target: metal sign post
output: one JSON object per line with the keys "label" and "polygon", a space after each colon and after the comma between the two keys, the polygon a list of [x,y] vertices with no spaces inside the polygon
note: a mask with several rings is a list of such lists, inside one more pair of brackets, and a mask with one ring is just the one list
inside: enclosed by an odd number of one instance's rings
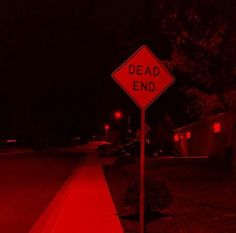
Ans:
{"label": "metal sign post", "polygon": [[144,222],[145,214],[145,133],[145,111],[150,104],[156,99],[174,82],[174,78],[151,51],[148,47],[144,45],[139,49],[129,58],[117,69],[113,72],[112,77],[135,102],[141,110],[141,127],[140,134],[141,144],[140,167],[140,211],[140,233],[145,233],[145,220]]}
{"label": "metal sign post", "polygon": [[140,233],[144,233],[145,231],[145,111],[143,108],[141,111],[141,133],[141,146],[140,165]]}

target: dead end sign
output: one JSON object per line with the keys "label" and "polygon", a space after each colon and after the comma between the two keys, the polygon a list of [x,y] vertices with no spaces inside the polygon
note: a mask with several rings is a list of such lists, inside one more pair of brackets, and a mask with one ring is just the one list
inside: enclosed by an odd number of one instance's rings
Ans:
{"label": "dead end sign", "polygon": [[122,88],[135,102],[141,109],[145,109],[156,99],[173,83],[175,79],[159,60],[152,52],[148,47],[144,45],[140,48],[130,57],[118,68],[112,73],[112,77]]}
{"label": "dead end sign", "polygon": [[113,79],[120,85],[123,89],[136,103],[140,107],[141,111],[141,128],[140,139],[141,143],[140,150],[140,195],[139,199],[140,203],[140,211],[139,209],[140,217],[140,233],[145,233],[145,219],[144,221],[145,211],[145,111],[148,106],[170,86],[174,82],[174,78],[151,51],[148,47],[144,45],[139,49],[118,68],[112,74]]}

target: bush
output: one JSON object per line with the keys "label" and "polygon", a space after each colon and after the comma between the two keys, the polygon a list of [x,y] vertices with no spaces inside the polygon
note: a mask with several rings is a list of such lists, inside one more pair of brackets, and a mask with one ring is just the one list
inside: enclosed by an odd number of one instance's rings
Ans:
{"label": "bush", "polygon": [[[159,211],[168,207],[171,203],[171,194],[169,189],[164,182],[159,181],[151,179],[146,179],[145,184],[145,213],[151,213],[149,212]],[[131,207],[137,213],[139,213],[139,201],[140,183],[136,181],[131,184],[127,189],[125,193],[124,200],[124,204],[127,206]]]}

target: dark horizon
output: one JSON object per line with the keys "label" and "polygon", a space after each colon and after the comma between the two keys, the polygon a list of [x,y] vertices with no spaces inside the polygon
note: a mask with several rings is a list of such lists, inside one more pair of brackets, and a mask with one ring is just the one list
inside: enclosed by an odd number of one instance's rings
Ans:
{"label": "dark horizon", "polygon": [[[172,60],[173,42],[173,35],[161,29],[161,20],[168,4],[160,1],[156,4],[152,1],[139,0],[134,4],[126,1],[112,2],[104,1],[97,3],[92,1],[86,2],[65,1],[61,0],[56,2],[46,2],[26,1],[13,4],[7,3],[1,7],[0,20],[1,40],[0,47],[2,52],[0,70],[1,70],[0,103],[1,107],[0,126],[2,130],[18,133],[26,128],[28,132],[45,128],[45,133],[49,130],[59,131],[69,134],[99,131],[105,122],[109,121],[112,113],[115,109],[120,109],[127,114],[132,113],[138,118],[139,114],[138,108],[111,78],[111,73],[126,59],[143,44],[147,44],[160,60],[167,61]],[[147,112],[147,119],[151,122],[155,121],[157,117],[169,114],[177,127],[195,118],[188,117],[185,108],[186,97],[180,91],[181,87],[192,82],[173,69],[171,71],[176,78],[176,84],[154,103]],[[168,11],[180,11],[189,4],[185,1],[177,2],[172,0]],[[216,6],[208,10],[220,18],[219,8],[220,4],[215,1],[207,1],[210,6]],[[229,6],[235,6],[232,0],[222,6],[222,18],[226,17],[226,13]],[[199,7],[204,6],[203,2],[199,1]],[[203,16],[208,11],[202,8]],[[231,17],[230,13],[227,17]]]}

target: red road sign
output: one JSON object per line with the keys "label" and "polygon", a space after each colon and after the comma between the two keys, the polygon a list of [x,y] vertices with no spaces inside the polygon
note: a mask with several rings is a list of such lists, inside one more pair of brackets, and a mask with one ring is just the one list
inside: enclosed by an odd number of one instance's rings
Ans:
{"label": "red road sign", "polygon": [[141,109],[145,109],[167,89],[174,81],[174,77],[170,73],[159,60],[151,51],[147,46],[143,46],[139,49],[129,58],[117,69],[112,73],[112,77],[135,102]]}

